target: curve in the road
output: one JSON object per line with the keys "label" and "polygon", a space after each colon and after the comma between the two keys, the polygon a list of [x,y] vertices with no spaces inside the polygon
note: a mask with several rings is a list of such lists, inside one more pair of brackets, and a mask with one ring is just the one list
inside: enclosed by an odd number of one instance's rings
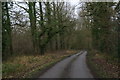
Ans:
{"label": "curve in the road", "polygon": [[87,66],[86,61],[86,57],[87,51],[81,51],[81,52],[74,55],[61,61],[51,68],[41,75],[39,78],[93,78],[92,73],[91,75],[90,71]]}

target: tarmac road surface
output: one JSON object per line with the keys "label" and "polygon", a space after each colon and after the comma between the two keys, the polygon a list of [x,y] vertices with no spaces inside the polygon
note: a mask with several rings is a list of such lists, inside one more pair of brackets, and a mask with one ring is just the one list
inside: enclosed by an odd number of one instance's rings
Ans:
{"label": "tarmac road surface", "polygon": [[56,64],[51,68],[49,69],[38,78],[93,78],[93,77],[88,67],[87,66],[86,61],[86,57],[87,51],[82,51],[65,59],[61,61]]}

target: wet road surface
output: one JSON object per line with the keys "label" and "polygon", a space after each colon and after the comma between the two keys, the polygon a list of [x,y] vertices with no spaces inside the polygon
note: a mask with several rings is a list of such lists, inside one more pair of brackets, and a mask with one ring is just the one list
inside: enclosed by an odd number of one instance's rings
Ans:
{"label": "wet road surface", "polygon": [[61,61],[56,64],[51,68],[41,75],[39,78],[93,78],[92,73],[91,75],[90,71],[87,66],[86,61],[86,57],[87,51],[82,51],[65,59]]}

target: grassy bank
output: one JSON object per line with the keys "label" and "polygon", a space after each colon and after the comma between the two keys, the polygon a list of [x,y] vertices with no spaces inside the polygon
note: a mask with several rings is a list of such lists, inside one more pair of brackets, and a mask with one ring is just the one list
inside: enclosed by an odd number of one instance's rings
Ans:
{"label": "grassy bank", "polygon": [[26,78],[31,77],[35,74],[42,71],[47,68],[59,61],[63,59],[64,58],[76,53],[78,51],[74,51],[73,50],[69,51],[64,51],[51,53],[47,53],[44,55],[43,56],[39,55],[28,55],[30,56],[26,55],[16,56],[10,58],[6,61],[3,62],[2,69],[2,77],[5,78]]}
{"label": "grassy bank", "polygon": [[99,51],[91,50],[87,56],[87,61],[88,65],[92,72],[95,78],[120,78],[119,73],[119,68],[118,68],[120,64],[119,62],[118,64],[118,58],[114,58],[114,57],[108,54],[97,52]]}

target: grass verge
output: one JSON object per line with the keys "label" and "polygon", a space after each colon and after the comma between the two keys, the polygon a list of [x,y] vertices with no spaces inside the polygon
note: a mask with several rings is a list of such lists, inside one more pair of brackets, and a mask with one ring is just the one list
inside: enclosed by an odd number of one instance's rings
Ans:
{"label": "grass verge", "polygon": [[[68,51],[59,52],[51,53],[47,53],[44,55],[43,56],[39,55],[33,55],[27,56],[29,55],[25,56],[27,55],[16,56],[11,58],[4,62],[3,61],[2,68],[2,77],[5,78],[35,78],[37,77],[46,70],[52,66],[59,61],[60,61],[65,58],[76,53],[77,51],[70,50]],[[40,73],[39,74],[39,75],[36,74]]]}

